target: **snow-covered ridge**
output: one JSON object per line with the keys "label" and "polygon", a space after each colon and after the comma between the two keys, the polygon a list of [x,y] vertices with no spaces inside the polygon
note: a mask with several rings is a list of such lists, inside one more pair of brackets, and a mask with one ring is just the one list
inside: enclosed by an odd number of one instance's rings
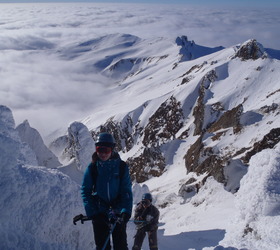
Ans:
{"label": "snow-covered ridge", "polygon": [[[131,174],[136,181],[142,182],[153,176],[159,176],[165,171],[169,164],[169,157],[165,152],[169,154],[175,141],[187,148],[184,159],[187,172],[207,173],[226,185],[227,189],[235,192],[239,187],[239,181],[246,172],[248,162],[251,156],[265,148],[272,147],[279,142],[278,135],[270,146],[262,141],[271,134],[277,134],[279,106],[279,90],[277,86],[279,71],[279,61],[269,57],[260,43],[253,39],[231,48],[207,48],[188,41],[186,37],[182,36],[173,41],[162,39],[142,48],[143,52],[140,57],[130,60],[131,56],[127,57],[133,47],[146,42],[139,40],[117,51],[119,59],[105,67],[116,73],[120,86],[116,88],[111,101],[100,110],[94,110],[92,115],[82,121],[90,130],[94,139],[100,130],[107,130],[113,133],[118,142],[117,149],[122,151],[131,167]],[[150,57],[149,64],[144,64],[142,58],[147,56],[148,51],[152,51],[157,56]],[[130,66],[119,65],[119,61],[129,60]],[[239,178],[232,178],[231,172],[239,171]],[[253,143],[257,143],[261,149],[256,151]],[[131,36],[122,36],[121,44],[124,44],[123,38],[127,37],[130,42]],[[117,73],[119,67],[126,67],[125,74],[123,70]],[[121,101],[113,96],[122,96]],[[111,51],[105,44],[106,51]],[[112,39],[121,36],[116,34]],[[134,72],[136,64],[138,71]],[[92,49],[90,53],[96,53]]]}

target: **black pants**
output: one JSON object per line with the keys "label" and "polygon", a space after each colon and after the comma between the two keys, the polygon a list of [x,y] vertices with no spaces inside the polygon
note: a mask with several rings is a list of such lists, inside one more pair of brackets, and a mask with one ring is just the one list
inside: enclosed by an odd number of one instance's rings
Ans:
{"label": "black pants", "polygon": [[[110,234],[110,228],[108,219],[104,216],[105,217],[101,216],[102,217],[99,217],[93,221],[93,225],[94,237],[96,246],[96,250],[102,250],[106,241]],[[112,234],[113,244],[113,249],[116,250],[128,250],[127,238],[126,229],[126,223],[122,223],[122,224],[117,223]],[[111,249],[111,245],[110,238],[105,249],[105,250],[109,250]]]}
{"label": "black pants", "polygon": [[144,228],[140,228],[142,229],[138,229],[135,236],[134,244],[132,250],[140,250],[142,246],[144,239],[146,235],[146,231],[148,233],[149,248],[152,250],[158,250],[157,241],[157,228],[153,230],[149,231],[144,230],[146,229]]}

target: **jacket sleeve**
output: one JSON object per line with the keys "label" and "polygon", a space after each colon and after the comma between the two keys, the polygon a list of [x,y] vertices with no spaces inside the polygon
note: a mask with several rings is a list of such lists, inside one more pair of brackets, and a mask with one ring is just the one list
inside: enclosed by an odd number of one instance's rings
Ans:
{"label": "jacket sleeve", "polygon": [[129,173],[129,169],[127,165],[126,163],[123,176],[121,178],[120,183],[120,187],[121,213],[126,213],[130,215],[131,217],[133,203],[132,186],[130,177]]}
{"label": "jacket sleeve", "polygon": [[87,168],[84,174],[84,176],[81,188],[81,195],[83,200],[84,208],[85,206],[86,215],[90,217],[96,215],[98,212],[98,208],[96,202],[92,193],[93,191],[93,179],[91,171],[92,164],[90,164]]}

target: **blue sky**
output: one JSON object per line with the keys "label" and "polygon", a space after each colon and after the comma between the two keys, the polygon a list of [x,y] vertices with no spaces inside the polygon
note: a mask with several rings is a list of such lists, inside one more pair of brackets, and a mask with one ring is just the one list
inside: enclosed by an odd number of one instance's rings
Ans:
{"label": "blue sky", "polygon": [[238,6],[259,7],[279,7],[280,9],[280,0],[265,0],[267,1],[261,0],[172,0],[174,1],[166,0],[9,0],[0,0],[0,3],[8,3],[15,2],[19,3],[28,2],[100,2],[107,3],[111,2],[118,3],[116,2],[129,3],[148,3],[159,4],[163,3],[182,4],[208,5],[214,5],[218,4],[219,5]]}

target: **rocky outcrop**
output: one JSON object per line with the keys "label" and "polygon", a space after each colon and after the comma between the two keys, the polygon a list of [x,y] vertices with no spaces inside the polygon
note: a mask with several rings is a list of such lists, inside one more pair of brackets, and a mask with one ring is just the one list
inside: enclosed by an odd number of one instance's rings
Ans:
{"label": "rocky outcrop", "polygon": [[128,115],[121,121],[123,122],[118,122],[114,120],[114,117],[109,118],[107,121],[96,130],[95,131],[91,131],[91,134],[94,140],[96,140],[99,133],[103,132],[107,132],[111,133],[114,137],[116,141],[116,143],[115,150],[119,152],[120,151],[126,152],[130,150],[134,144],[134,139],[135,131],[133,134],[132,131],[134,130],[138,131],[137,126],[134,124],[130,115]]}
{"label": "rocky outcrop", "polygon": [[236,133],[240,131],[242,126],[241,127],[240,121],[240,117],[243,111],[243,107],[242,104],[241,104],[236,107],[223,113],[219,119],[217,121],[210,125],[207,131],[211,133],[212,132],[214,132],[218,130],[227,128],[232,127],[234,132]]}
{"label": "rocky outcrop", "polygon": [[270,131],[270,132],[264,136],[262,140],[255,143],[254,144],[252,149],[246,153],[246,154],[242,159],[246,164],[248,163],[252,156],[261,151],[268,148],[272,148],[277,144],[280,142],[280,128],[275,128],[271,130]]}
{"label": "rocky outcrop", "polygon": [[205,106],[205,94],[211,83],[215,81],[217,78],[216,72],[213,70],[212,70],[205,75],[200,82],[200,86],[198,96],[197,103],[193,111],[195,128],[194,135],[199,135],[203,133],[204,126]]}
{"label": "rocky outcrop", "polygon": [[180,102],[179,102],[172,96],[168,100],[161,104],[161,106],[154,113],[149,119],[149,121],[143,132],[144,134],[143,143],[146,147],[150,145],[155,147],[175,138],[175,134],[182,128],[183,124],[184,117]]}
{"label": "rocky outcrop", "polygon": [[234,57],[232,58],[239,58],[243,61],[250,60],[256,60],[260,58],[267,58],[267,54],[264,50],[263,46],[254,39],[252,39],[244,43],[240,46],[236,52]]}
{"label": "rocky outcrop", "polygon": [[193,143],[184,158],[185,160],[185,164],[188,172],[194,172],[198,174],[198,175],[207,174],[208,176],[212,176],[218,181],[223,183],[225,179],[223,172],[224,165],[225,163],[225,159],[221,158],[218,154],[214,153],[212,148],[205,148],[202,140],[204,136],[200,136],[194,144]]}
{"label": "rocky outcrop", "polygon": [[143,150],[140,156],[128,158],[127,162],[130,167],[130,171],[132,180],[136,180],[139,184],[151,178],[152,177],[156,177],[160,176],[163,172],[166,165],[164,156],[163,155],[159,147],[153,147],[151,148],[143,148]]}
{"label": "rocky outcrop", "polygon": [[188,40],[187,36],[176,37],[176,44],[181,47],[180,52],[179,52],[181,56],[181,61],[183,61],[192,60],[192,56],[193,58],[190,48],[195,44],[194,41],[188,41]]}
{"label": "rocky outcrop", "polygon": [[[213,48],[206,47],[195,44],[195,42],[193,41],[188,41],[188,40],[187,36],[180,36],[182,37],[177,37],[175,41],[176,43],[180,48],[179,54],[181,57],[180,62],[188,61],[193,60],[202,56],[204,56],[218,51],[224,48],[221,46]],[[178,65],[174,65],[174,69],[176,66]]]}

